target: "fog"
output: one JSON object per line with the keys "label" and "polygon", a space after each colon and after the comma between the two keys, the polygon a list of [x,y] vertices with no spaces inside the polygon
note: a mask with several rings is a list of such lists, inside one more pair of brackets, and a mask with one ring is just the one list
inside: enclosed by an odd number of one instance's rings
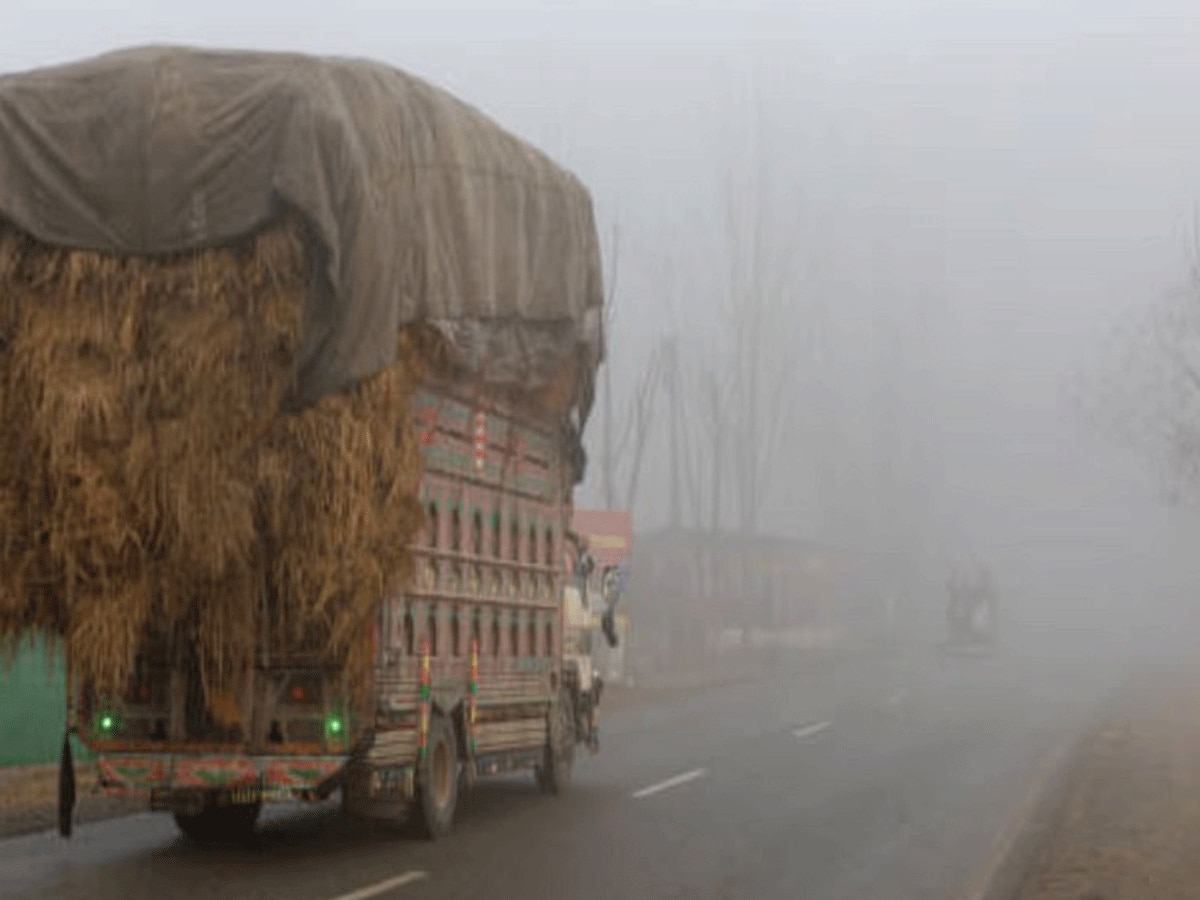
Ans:
{"label": "fog", "polygon": [[[659,392],[634,508],[640,530],[675,524],[707,527],[712,521],[711,446],[704,437],[702,378],[760,359],[762,401],[753,421],[734,402],[726,421],[728,469],[722,475],[721,526],[806,537],[884,560],[876,577],[936,611],[948,565],[974,557],[991,564],[1009,609],[1023,627],[1081,638],[1141,632],[1154,644],[1195,604],[1197,519],[1189,509],[1165,505],[1155,464],[1090,430],[1068,401],[1071,386],[1087,381],[1112,323],[1158,296],[1186,267],[1185,229],[1200,188],[1195,152],[1200,133],[1193,88],[1200,78],[1200,12],[1185,2],[865,2],[737,4],[735,8],[684,3],[522,4],[520,10],[443,3],[437,13],[400,3],[94,3],[86,11],[44,0],[8,0],[0,43],[0,70],[58,62],[128,44],[165,41],[373,56],[425,77],[475,104],[576,172],[591,188],[616,285],[609,345],[614,416],[618,426],[631,415],[633,392],[662,338],[677,338],[681,433],[672,458],[667,394]],[[590,422],[591,468],[579,504],[603,503],[603,399]],[[749,444],[760,450],[758,506],[739,509],[737,460]],[[737,345],[734,322],[769,299],[768,327]],[[628,454],[613,476],[623,497],[631,465]],[[672,471],[688,482],[672,507]]]}

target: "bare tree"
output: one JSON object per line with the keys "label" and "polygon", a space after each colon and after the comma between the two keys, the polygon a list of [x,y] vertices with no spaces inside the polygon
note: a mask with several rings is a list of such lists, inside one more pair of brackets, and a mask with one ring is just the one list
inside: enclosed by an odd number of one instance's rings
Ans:
{"label": "bare tree", "polygon": [[[636,498],[646,452],[655,419],[655,402],[664,382],[665,348],[661,343],[655,346],[627,397],[622,400],[617,399],[613,376],[614,364],[611,355],[606,361],[602,378],[602,399],[603,419],[600,460],[602,498],[607,509],[632,509]],[[621,232],[618,225],[613,225],[608,259],[607,290],[604,311],[605,335],[612,335],[618,320],[617,288],[620,269]],[[620,489],[624,475],[624,490]]]}
{"label": "bare tree", "polygon": [[762,505],[775,473],[784,439],[796,421],[795,387],[797,380],[797,362],[804,349],[796,325],[799,274],[795,266],[795,251],[788,246],[793,235],[781,234],[778,222],[774,222],[766,188],[768,174],[764,159],[760,157],[745,186],[731,176],[727,183],[725,247],[728,255],[726,304],[730,403],[722,424],[728,426],[728,446],[740,530],[752,534],[758,530]]}
{"label": "bare tree", "polygon": [[664,350],[661,344],[652,354],[638,381],[630,405],[630,410],[616,448],[617,459],[622,459],[628,450],[631,454],[624,508],[632,510],[635,502],[646,449],[654,419],[656,397],[663,378]]}
{"label": "bare tree", "polygon": [[732,380],[727,370],[719,368],[710,355],[698,375],[696,393],[699,397],[695,419],[697,423],[700,439],[696,444],[707,449],[709,466],[708,489],[709,508],[708,527],[715,535],[723,526],[722,503],[724,492],[726,451],[730,440],[728,423],[731,416],[730,407]]}
{"label": "bare tree", "polygon": [[1200,213],[1191,228],[1186,279],[1181,287],[1163,294],[1156,302],[1136,310],[1113,330],[1098,371],[1089,374],[1087,389],[1079,390],[1073,399],[1089,423],[1127,446],[1148,454],[1161,465],[1170,499],[1181,502],[1200,493]]}

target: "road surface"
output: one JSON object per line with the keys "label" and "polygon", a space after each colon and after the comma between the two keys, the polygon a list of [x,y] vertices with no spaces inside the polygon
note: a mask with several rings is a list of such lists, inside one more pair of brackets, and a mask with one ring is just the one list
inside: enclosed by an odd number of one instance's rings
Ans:
{"label": "road surface", "polygon": [[438,843],[422,843],[342,820],[334,805],[271,811],[255,848],[198,849],[179,839],[169,817],[147,815],[79,828],[69,844],[48,833],[0,842],[0,895],[86,900],[153,898],[286,898],[290,900],[365,900],[369,898],[669,898],[972,898],[1003,846],[999,843],[1044,759],[1079,732],[1120,673],[1091,659],[1055,660],[1052,655],[940,660],[930,648],[901,659],[845,662],[819,669],[782,669],[759,680],[616,708],[605,718],[601,754],[578,765],[572,791],[561,799],[540,796],[529,777],[482,783],[462,809],[455,833]]}

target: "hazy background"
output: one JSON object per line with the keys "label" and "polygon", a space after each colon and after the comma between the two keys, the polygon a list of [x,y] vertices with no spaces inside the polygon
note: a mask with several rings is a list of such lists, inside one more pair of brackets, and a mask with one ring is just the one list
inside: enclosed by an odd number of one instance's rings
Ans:
{"label": "hazy background", "polygon": [[[1159,295],[1184,272],[1186,226],[1199,191],[1200,10],[1186,2],[805,2],[725,6],[686,3],[442,4],[436,13],[406,3],[322,2],[93,3],[3,0],[0,71],[57,62],[127,44],[164,41],[370,55],[422,75],[477,105],[572,169],[591,187],[608,253],[618,248],[617,317],[610,339],[615,410],[628,417],[632,392],[661,337],[677,336],[690,466],[706,472],[697,390],[704,373],[732,368],[730,304],[747,289],[729,242],[729,197],[736,198],[733,233],[744,237],[759,220],[762,248],[755,266],[778,308],[759,351],[780,390],[759,414],[782,422],[756,526],[882,556],[881,579],[932,592],[950,561],[975,555],[993,565],[1002,590],[1025,622],[1120,634],[1134,627],[1165,634],[1166,613],[1197,605],[1196,517],[1164,505],[1153,465],[1087,432],[1064,399],[1091,371],[1101,339],[1119,316]],[[651,434],[635,508],[639,528],[667,522],[671,467],[664,416]],[[710,491],[683,505],[683,525],[710,520]],[[580,503],[601,503],[600,468],[593,466]],[[727,422],[732,446],[766,439]],[[739,527],[731,482],[721,524]],[[589,443],[597,457],[603,416],[598,406]]]}

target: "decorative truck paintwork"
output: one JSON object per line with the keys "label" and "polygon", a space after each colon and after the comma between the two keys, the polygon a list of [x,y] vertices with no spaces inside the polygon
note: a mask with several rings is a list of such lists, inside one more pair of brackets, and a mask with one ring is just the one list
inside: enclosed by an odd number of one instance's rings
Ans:
{"label": "decorative truck paintwork", "polygon": [[[442,722],[451,722],[458,735],[466,778],[547,765],[555,707],[585,679],[563,665],[563,550],[569,515],[570,476],[553,436],[532,420],[438,387],[418,392],[413,409],[424,467],[419,496],[428,524],[413,546],[414,568],[411,582],[402,594],[381,598],[376,632],[374,675],[368,707],[357,706],[332,691],[331,682],[296,659],[275,668],[264,662],[256,676],[255,720],[241,742],[200,741],[178,733],[182,714],[179,678],[167,668],[151,671],[148,684],[125,698],[78,698],[76,709],[82,740],[96,753],[100,789],[109,793],[150,792],[152,807],[191,816],[205,796],[218,796],[231,805],[325,796],[340,785],[347,813],[372,818],[396,818],[420,803],[422,773]],[[575,710],[569,739],[594,743],[595,702],[589,696],[586,716]]]}

